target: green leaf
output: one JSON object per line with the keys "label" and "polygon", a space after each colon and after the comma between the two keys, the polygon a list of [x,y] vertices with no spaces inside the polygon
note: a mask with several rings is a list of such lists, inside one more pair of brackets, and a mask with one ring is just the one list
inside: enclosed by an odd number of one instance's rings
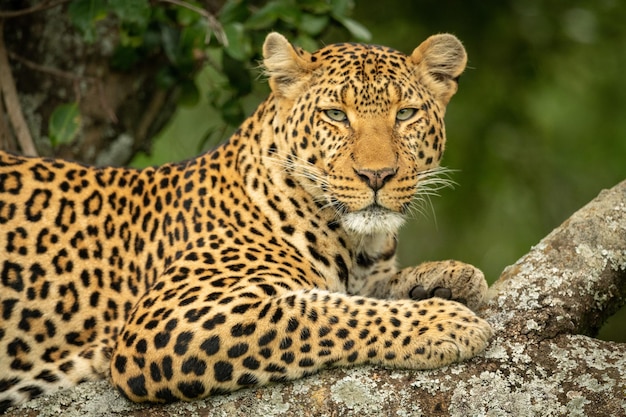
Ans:
{"label": "green leaf", "polygon": [[314,36],[319,34],[328,25],[329,21],[329,16],[320,16],[308,14],[303,14],[300,22],[297,28],[309,35]]}
{"label": "green leaf", "polygon": [[176,10],[176,22],[182,26],[189,26],[193,24],[199,20],[200,16],[196,11],[189,9],[185,7],[178,7]]}
{"label": "green leaf", "polygon": [[276,21],[281,20],[294,26],[298,25],[301,18],[301,12],[297,5],[287,1],[276,0],[268,3],[263,7],[254,13],[245,23],[246,28],[256,30],[273,28],[272,27]]}
{"label": "green leaf", "polygon": [[344,17],[339,18],[335,17],[350,33],[353,37],[354,36],[357,40],[366,42],[371,39],[371,34],[364,26],[352,19]]}
{"label": "green leaf", "polygon": [[311,12],[315,14],[324,14],[329,12],[332,8],[331,1],[323,0],[300,0],[297,2],[301,9]]}
{"label": "green leaf", "polygon": [[49,119],[49,135],[52,145],[55,146],[66,143],[71,143],[79,133],[81,125],[81,116],[76,102],[63,104],[56,107]]}
{"label": "green leaf", "polygon": [[226,1],[226,2],[219,12],[219,20],[223,25],[235,22],[240,22],[244,21],[249,17],[250,13],[247,7],[247,2],[239,0],[235,0],[231,1]]}
{"label": "green leaf", "polygon": [[332,14],[338,19],[346,17],[347,13],[352,9],[354,5],[352,0],[331,0],[332,10]]}
{"label": "green leaf", "polygon": [[302,11],[295,2],[285,1],[278,9],[278,15],[279,19],[291,25],[296,26],[300,23],[302,16]]}
{"label": "green leaf", "polygon": [[107,14],[107,9],[105,0],[73,0],[68,7],[68,12],[71,22],[81,31],[86,42],[91,43],[95,41],[96,37],[95,24],[96,22],[105,18]]}
{"label": "green leaf", "polygon": [[161,25],[161,39],[164,52],[170,62],[175,64],[177,62],[179,38],[180,34],[178,30],[170,26],[165,25]]}
{"label": "green leaf", "polygon": [[198,63],[197,58],[197,54],[201,52],[204,46],[205,33],[205,28],[201,25],[198,24],[186,27],[183,27],[179,34],[176,50],[175,49],[176,57],[175,65],[176,65],[180,73],[187,73],[194,72]]}
{"label": "green leaf", "polygon": [[110,10],[117,15],[122,23],[132,23],[144,28],[146,27],[149,21],[151,13],[151,9],[148,0],[108,0]]}
{"label": "green leaf", "polygon": [[180,45],[179,48],[184,48],[187,52],[191,53],[195,49],[201,49],[204,47],[204,43],[206,34],[206,27],[200,24],[194,25],[182,28],[179,41]]}
{"label": "green leaf", "polygon": [[241,61],[247,61],[252,54],[251,40],[247,35],[243,24],[239,23],[232,23],[224,26],[224,31],[228,40],[228,45],[225,50],[233,59]]}
{"label": "green leaf", "polygon": [[278,20],[279,12],[278,8],[281,6],[274,2],[271,2],[266,5],[260,9],[255,12],[245,23],[246,28],[256,30],[262,29],[269,28]]}

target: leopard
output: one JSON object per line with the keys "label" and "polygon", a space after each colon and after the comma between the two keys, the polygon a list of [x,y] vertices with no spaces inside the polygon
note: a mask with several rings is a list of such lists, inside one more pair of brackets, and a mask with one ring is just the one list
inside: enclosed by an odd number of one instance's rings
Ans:
{"label": "leopard", "polygon": [[327,368],[363,365],[419,370],[443,367],[480,355],[494,333],[488,321],[477,314],[488,287],[479,268],[457,260],[431,261],[405,268],[397,267],[398,232],[418,200],[443,182],[444,169],[440,164],[446,142],[444,113],[467,63],[467,52],[458,37],[445,33],[429,36],[409,55],[388,47],[361,43],[332,43],[312,53],[294,45],[278,32],[267,34],[262,49],[262,70],[270,88],[268,96],[225,142],[189,160],[144,168],[93,166],[51,157],[30,157],[0,152],[0,401],[2,410],[40,396],[87,381],[104,379],[132,402],[164,403],[195,400],[236,390],[301,379]]}

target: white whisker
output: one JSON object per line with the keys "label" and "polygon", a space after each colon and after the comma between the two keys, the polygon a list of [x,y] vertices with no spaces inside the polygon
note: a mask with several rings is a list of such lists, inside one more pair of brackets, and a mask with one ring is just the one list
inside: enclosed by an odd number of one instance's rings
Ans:
{"label": "white whisker", "polygon": [[443,167],[439,167],[419,173],[418,178],[419,180],[416,189],[414,198],[407,209],[408,217],[417,219],[417,215],[428,218],[431,216],[436,225],[436,215],[431,198],[440,196],[440,191],[446,188],[453,188],[457,183],[450,178],[451,174],[456,171]]}
{"label": "white whisker", "polygon": [[432,218],[435,223],[437,222],[432,198],[439,196],[441,191],[446,188],[454,188],[456,182],[451,179],[451,174],[455,171],[444,167],[439,167],[418,173],[418,180],[411,203],[407,205],[405,216],[398,213],[387,213],[383,217],[379,213],[374,215],[363,213],[351,213],[343,203],[332,196],[326,191],[331,185],[325,173],[317,166],[306,159],[291,153],[276,151],[266,159],[271,163],[284,170],[303,186],[316,204],[318,212],[330,209],[336,220],[341,222],[347,229],[355,231],[367,229],[371,232],[385,230],[396,230],[402,223],[404,218],[417,218],[421,217]]}
{"label": "white whisker", "polygon": [[270,161],[285,169],[296,177],[308,180],[320,187],[324,186],[328,186],[328,182],[325,176],[320,170],[320,169],[305,159],[286,152],[274,152],[274,154],[268,158]]}

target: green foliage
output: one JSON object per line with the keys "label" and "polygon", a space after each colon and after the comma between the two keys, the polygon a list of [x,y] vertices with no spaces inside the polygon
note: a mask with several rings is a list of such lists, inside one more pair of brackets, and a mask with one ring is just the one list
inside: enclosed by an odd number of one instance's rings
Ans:
{"label": "green foliage", "polygon": [[88,42],[93,42],[96,37],[96,30],[93,24],[105,18],[108,12],[107,5],[105,0],[76,0],[69,4],[68,10],[69,16],[75,26],[83,32],[85,40]]}
{"label": "green foliage", "polygon": [[78,110],[78,106],[76,102],[62,104],[55,108],[49,119],[49,126],[48,126],[51,143],[55,146],[62,144],[71,143],[79,133],[81,125],[81,117]]}
{"label": "green foliage", "polygon": [[319,45],[319,37],[330,27],[343,27],[350,35],[359,40],[368,40],[370,35],[367,29],[347,17],[353,6],[351,0],[334,0],[330,1],[318,0],[297,1],[293,0],[272,0],[256,8],[251,1],[227,1],[219,13],[218,17],[228,41],[221,50],[218,58],[221,62],[220,72],[226,77],[228,83],[219,85],[219,91],[211,95],[210,105],[222,113],[222,117],[228,126],[237,127],[247,115],[241,103],[241,98],[251,93],[253,81],[258,75],[254,68],[261,57],[260,53],[265,35],[271,31],[278,31],[293,39],[294,43],[306,49],[316,49]]}
{"label": "green foliage", "polygon": [[[187,141],[196,145],[184,148],[189,151],[181,155],[179,146],[171,146],[161,139],[154,144],[152,159],[140,154],[134,161],[135,165],[153,164],[170,160],[173,155],[180,155],[180,159],[190,157],[226,138],[245,118],[267,92],[265,85],[258,82],[258,64],[261,58],[262,45],[266,35],[271,31],[277,31],[286,35],[296,44],[308,50],[318,49],[327,34],[340,33],[340,39],[369,40],[370,34],[364,27],[348,17],[354,6],[352,0],[308,0],[304,1],[288,0],[272,0],[257,6],[257,2],[237,0],[226,1],[216,16],[225,42],[196,46],[196,51],[201,50],[206,58],[206,64],[198,68],[202,72],[204,83],[194,92],[190,83],[183,83],[175,77],[170,69],[164,69],[160,79],[165,84],[177,83],[184,86],[186,91],[192,92],[191,97],[200,99],[201,106],[186,113],[199,112],[198,116],[189,115],[190,118],[204,121],[197,124],[200,131],[189,132]],[[165,49],[169,56],[180,50],[172,34],[166,34]],[[186,24],[195,20],[185,8],[178,8],[178,19]],[[207,107],[212,108],[211,116],[218,115],[218,120],[206,117]],[[178,132],[179,127],[172,127],[171,131]],[[184,103],[197,101],[186,99]],[[193,39],[201,39],[198,35]]]}
{"label": "green foliage", "polygon": [[115,14],[119,19],[122,25],[135,25],[141,28],[145,28],[149,22],[150,14],[150,5],[148,0],[108,0],[109,10]]}
{"label": "green foliage", "polygon": [[[148,0],[71,0],[68,9],[70,20],[83,35],[85,43],[97,42],[99,26],[105,21],[118,29],[118,41],[110,61],[111,68],[121,71],[127,71],[143,64],[158,65],[157,85],[165,89],[179,89],[179,104],[193,106],[200,102],[201,91],[196,82],[198,73],[209,66],[214,69],[210,88],[204,92],[209,98],[208,104],[216,110],[227,127],[223,132],[239,125],[246,115],[241,100],[252,92],[262,43],[266,34],[274,29],[292,38],[296,44],[308,49],[316,49],[325,32],[342,29],[347,35],[357,40],[369,41],[370,35],[366,28],[348,17],[354,5],[352,0],[272,0],[261,3],[249,0],[227,0],[215,16],[203,9],[205,3],[195,0],[182,1]],[[222,139],[221,134],[214,138],[208,133],[204,138]],[[53,145],[65,142],[56,140]]]}

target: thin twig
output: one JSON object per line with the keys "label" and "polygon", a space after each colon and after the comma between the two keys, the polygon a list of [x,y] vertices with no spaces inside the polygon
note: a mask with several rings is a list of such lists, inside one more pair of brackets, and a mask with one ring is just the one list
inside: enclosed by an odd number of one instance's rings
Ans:
{"label": "thin twig", "polygon": [[9,63],[3,35],[4,29],[4,22],[0,18],[0,87],[8,115],[23,155],[34,156],[38,155],[35,147],[27,124],[23,114]]}
{"label": "thin twig", "polygon": [[82,76],[69,72],[41,65],[27,59],[11,51],[8,51],[8,56],[12,59],[21,63],[27,67],[34,70],[38,72],[45,73],[56,77],[65,78],[74,81],[82,80],[84,79],[88,80],[91,78],[87,76]]}
{"label": "thin twig", "polygon": [[[211,13],[206,10],[193,5],[186,2],[182,0],[158,0],[163,3],[169,3],[181,7],[186,8],[197,13],[201,16],[207,19],[208,25],[215,35],[215,36],[219,43],[226,47],[228,46],[228,40],[222,27],[218,20]],[[210,32],[207,32],[207,35],[205,39],[205,43],[208,44],[210,41]]]}
{"label": "thin twig", "polygon": [[5,18],[13,18],[38,12],[61,5],[67,3],[72,0],[58,0],[56,1],[45,1],[29,8],[18,10],[12,11],[0,10],[0,19]]}
{"label": "thin twig", "polygon": [[112,108],[110,104],[107,100],[103,85],[102,80],[98,79],[93,79],[97,87],[99,100],[102,106],[103,111],[105,112],[109,119],[113,123],[118,123],[118,119],[113,108]]}
{"label": "thin twig", "polygon": [[139,121],[135,136],[138,143],[142,143],[146,140],[150,126],[151,126],[162,109],[167,97],[166,93],[161,89],[157,89],[150,101],[145,112]]}

